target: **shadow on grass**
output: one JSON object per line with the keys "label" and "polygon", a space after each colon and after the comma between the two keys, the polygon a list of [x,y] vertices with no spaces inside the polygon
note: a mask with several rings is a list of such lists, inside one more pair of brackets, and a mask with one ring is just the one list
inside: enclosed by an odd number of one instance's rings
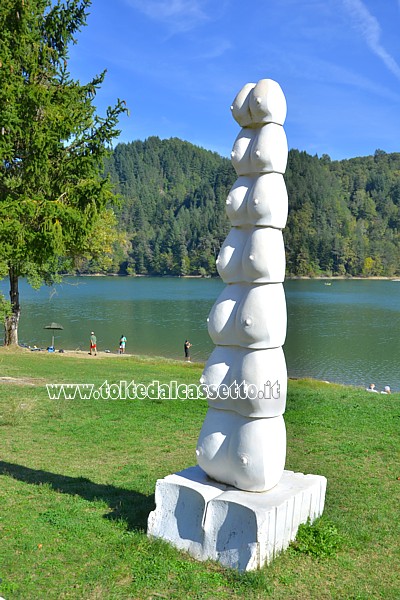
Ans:
{"label": "shadow on grass", "polygon": [[55,491],[66,494],[77,495],[89,501],[98,500],[105,501],[113,512],[105,514],[105,518],[116,520],[122,519],[126,522],[130,530],[138,530],[142,531],[147,529],[147,520],[149,512],[155,508],[154,495],[147,496],[138,492],[109,485],[97,484],[88,479],[81,477],[70,477],[41,470],[37,470],[11,463],[0,461],[0,475],[7,475],[26,483],[37,485],[49,484]]}

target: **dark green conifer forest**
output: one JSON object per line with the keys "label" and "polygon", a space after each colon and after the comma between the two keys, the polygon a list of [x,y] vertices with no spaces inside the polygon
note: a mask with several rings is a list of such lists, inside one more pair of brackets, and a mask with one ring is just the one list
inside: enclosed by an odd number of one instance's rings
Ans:
{"label": "dark green conifer forest", "polygon": [[[216,275],[215,260],[230,227],[225,212],[225,201],[236,175],[229,160],[211,152],[175,138],[165,140],[150,136],[147,140],[118,145],[105,165],[105,172],[111,179],[119,196],[119,203],[114,208],[118,225],[118,237],[114,243],[107,269],[109,273],[163,275]],[[288,276],[394,276],[400,274],[400,153],[388,154],[378,149],[374,155],[333,162],[326,154],[319,158],[294,149],[289,152],[288,165],[285,176],[289,199],[289,218],[284,234],[286,247]],[[80,266],[81,273],[103,270],[96,261],[85,260]]]}

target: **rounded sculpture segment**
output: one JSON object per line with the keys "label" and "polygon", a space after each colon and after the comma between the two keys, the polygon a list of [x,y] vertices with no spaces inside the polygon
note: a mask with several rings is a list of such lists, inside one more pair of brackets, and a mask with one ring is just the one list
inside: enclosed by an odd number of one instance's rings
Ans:
{"label": "rounded sculpture segment", "polygon": [[279,482],[284,469],[286,454],[286,432],[284,420],[282,416],[271,418],[250,419],[232,411],[210,409],[207,413],[200,434],[196,451],[198,463],[209,476],[216,480],[246,491],[262,492],[272,488]]}
{"label": "rounded sculpture segment", "polygon": [[283,125],[286,118],[287,110],[286,100],[283,92],[279,84],[275,81],[271,79],[262,79],[257,84],[251,83],[245,85],[237,95],[231,107],[232,115],[241,127],[258,127],[266,123],[275,123],[279,125]]}
{"label": "rounded sculpture segment", "polygon": [[285,340],[287,319],[285,295],[282,284],[260,285],[254,286],[240,283],[228,285],[221,293],[211,310],[208,321],[208,332],[214,344],[223,346],[230,345],[251,348],[272,348],[282,346]]}
{"label": "rounded sculpture segment", "polygon": [[282,232],[276,229],[265,227],[261,228],[251,227],[233,227],[222,246],[216,262],[219,275],[225,283],[251,282],[258,283],[279,283],[284,281],[285,273],[285,253]]}
{"label": "rounded sculpture segment", "polygon": [[226,213],[232,225],[237,226],[245,225],[249,224],[259,226],[266,226],[281,229],[285,228],[288,212],[288,199],[286,187],[282,174],[278,173],[267,173],[261,175],[241,176],[237,179],[230,191],[226,201]]}
{"label": "rounded sculpture segment", "polygon": [[288,154],[288,147],[286,135],[282,127],[273,123],[266,125],[259,130],[243,128],[238,135],[234,143],[231,155],[231,161],[238,176],[273,172],[283,174],[286,170]]}
{"label": "rounded sculpture segment", "polygon": [[209,335],[216,346],[206,365],[201,380],[207,397],[209,408],[200,434],[196,452],[199,466],[213,479],[246,491],[265,491],[275,487],[283,474],[286,451],[286,434],[283,416],[287,392],[287,370],[282,346],[285,342],[287,318],[284,290],[285,256],[282,232],[287,220],[288,200],[283,175],[287,166],[288,146],[283,126],[286,116],[286,102],[279,84],[269,79],[262,79],[257,84],[249,83],[240,90],[231,106],[232,114],[242,128],[233,145],[231,160],[238,176],[226,199],[226,212],[233,227],[221,248],[217,261],[217,269],[226,286],[211,309],[208,320]]}
{"label": "rounded sculpture segment", "polygon": [[230,346],[226,347],[217,346],[212,353],[206,364],[200,381],[207,396],[209,406],[216,409],[233,411],[246,417],[259,418],[269,418],[282,415],[285,410],[287,391],[287,376],[286,363],[282,348],[255,350],[239,347]]}

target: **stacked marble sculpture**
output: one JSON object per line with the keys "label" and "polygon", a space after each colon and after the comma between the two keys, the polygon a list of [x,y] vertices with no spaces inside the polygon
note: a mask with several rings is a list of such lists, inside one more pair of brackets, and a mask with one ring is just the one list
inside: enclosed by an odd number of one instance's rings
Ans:
{"label": "stacked marble sculpture", "polygon": [[227,198],[226,208],[232,227],[216,260],[219,273],[226,286],[212,308],[208,320],[209,334],[216,346],[205,367],[201,380],[206,392],[209,408],[201,430],[196,450],[198,465],[157,481],[155,496],[156,508],[148,517],[148,535],[166,540],[200,560],[214,559],[224,565],[242,570],[255,569],[269,562],[295,538],[299,524],[320,516],[323,511],[326,487],[326,477],[285,471],[286,433],[283,417],[287,391],[287,371],[282,347],[286,334],[286,307],[283,285],[285,270],[285,257],[282,233],[287,218],[288,200],[284,179],[288,150],[283,124],[286,116],[286,102],[280,86],[273,80],[265,79],[258,82],[245,85],[236,97],[232,106],[233,116],[242,128],[234,144],[231,158],[238,177]]}
{"label": "stacked marble sculpture", "polygon": [[209,476],[218,481],[249,491],[263,491],[273,488],[281,478],[284,468],[286,452],[286,433],[283,415],[285,409],[287,381],[286,365],[282,348],[286,334],[286,307],[283,285],[285,274],[285,256],[282,229],[286,224],[288,201],[283,174],[286,169],[288,150],[283,124],[286,116],[286,101],[280,86],[274,81],[266,79],[256,84],[248,84],[239,92],[232,106],[232,114],[242,128],[234,144],[231,158],[238,177],[226,200],[227,214],[233,226],[221,249],[217,262],[218,273],[227,285],[217,300],[209,316],[208,324],[210,337],[217,346],[206,365],[201,381],[210,389],[209,408],[200,436],[196,452],[198,463]]}

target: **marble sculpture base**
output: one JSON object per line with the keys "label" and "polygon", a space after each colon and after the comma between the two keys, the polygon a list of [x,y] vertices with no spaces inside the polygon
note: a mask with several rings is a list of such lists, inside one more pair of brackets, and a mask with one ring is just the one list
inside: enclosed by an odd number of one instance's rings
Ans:
{"label": "marble sculpture base", "polygon": [[217,560],[224,566],[244,571],[257,569],[268,563],[294,540],[299,526],[310,518],[311,522],[323,513],[327,479],[323,476],[285,471],[278,485],[271,490],[261,493],[241,491],[229,486],[212,481],[200,467],[195,466],[157,481],[155,494],[156,508],[148,517],[148,536],[163,539],[179,549],[185,551],[198,560]]}

